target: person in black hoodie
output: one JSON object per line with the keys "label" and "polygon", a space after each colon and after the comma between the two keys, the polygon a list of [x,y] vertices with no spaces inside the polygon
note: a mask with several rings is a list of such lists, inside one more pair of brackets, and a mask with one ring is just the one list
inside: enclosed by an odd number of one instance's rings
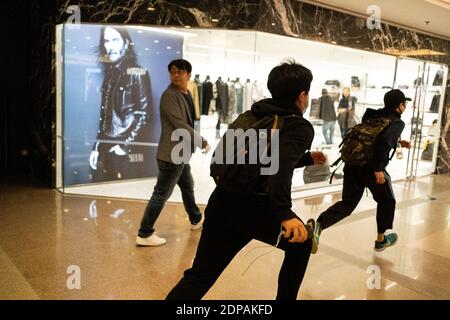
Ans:
{"label": "person in black hoodie", "polygon": [[302,116],[308,105],[308,94],[312,78],[311,71],[300,64],[290,61],[277,66],[270,72],[267,84],[273,98],[256,102],[251,109],[258,118],[275,114],[281,116],[296,115],[285,119],[284,124],[279,133],[279,169],[275,174],[266,176],[261,183],[264,188],[257,193],[248,195],[227,192],[217,186],[210,197],[205,212],[205,220],[196,255],[191,268],[185,271],[183,277],[167,296],[167,300],[197,300],[203,297],[237,253],[253,238],[278,247],[285,251],[285,257],[279,275],[278,282],[277,299],[286,299],[295,300],[305,273],[311,251],[311,240],[307,238],[307,231],[303,222],[291,209],[291,186],[294,169],[303,165],[322,164],[327,160],[322,152],[309,152],[314,135],[314,130],[311,124]]}
{"label": "person in black hoodie", "polygon": [[326,144],[333,144],[333,140],[335,128],[336,120],[337,119],[334,104],[326,89],[322,89],[322,95],[319,99],[319,107],[320,105],[319,114],[319,118],[323,120],[322,132],[326,142]]}
{"label": "person in black hoodie", "polygon": [[386,169],[390,159],[390,153],[391,149],[395,149],[399,142],[401,147],[410,148],[411,144],[407,141],[399,140],[405,124],[401,119],[401,114],[405,111],[407,102],[412,99],[406,98],[402,91],[395,89],[386,93],[384,97],[385,108],[376,110],[368,108],[364,115],[362,121],[377,117],[386,117],[392,119],[390,123],[376,138],[374,148],[374,159],[370,164],[361,166],[344,165],[344,176],[343,183],[342,200],[336,203],[323,212],[319,217],[315,226],[313,241],[313,248],[312,253],[316,253],[319,241],[321,231],[333,225],[351,214],[358,204],[362,197],[365,187],[369,188],[377,205],[376,219],[377,223],[377,237],[374,248],[375,251],[381,251],[390,246],[394,245],[399,237],[396,233],[386,233],[386,231],[393,228],[393,224],[396,202],[391,183],[391,179]]}

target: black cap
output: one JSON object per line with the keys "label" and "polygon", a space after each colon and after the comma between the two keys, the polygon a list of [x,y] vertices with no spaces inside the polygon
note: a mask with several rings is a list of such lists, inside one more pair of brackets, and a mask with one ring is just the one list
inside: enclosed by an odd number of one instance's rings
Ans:
{"label": "black cap", "polygon": [[405,97],[404,93],[400,90],[398,89],[394,89],[387,92],[384,97],[384,103],[386,108],[395,108],[401,103],[406,101],[410,101],[413,99],[406,97]]}

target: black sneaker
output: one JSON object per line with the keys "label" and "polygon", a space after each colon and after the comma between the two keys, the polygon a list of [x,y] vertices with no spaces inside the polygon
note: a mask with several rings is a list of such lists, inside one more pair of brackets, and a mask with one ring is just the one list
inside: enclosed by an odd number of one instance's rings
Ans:
{"label": "black sneaker", "polygon": [[309,236],[309,229],[308,232],[308,238],[311,238],[312,240],[312,246],[311,253],[313,254],[317,253],[318,249],[320,236],[321,232],[321,228],[319,222],[318,222],[313,219],[309,219],[307,223],[311,228],[311,236]]}

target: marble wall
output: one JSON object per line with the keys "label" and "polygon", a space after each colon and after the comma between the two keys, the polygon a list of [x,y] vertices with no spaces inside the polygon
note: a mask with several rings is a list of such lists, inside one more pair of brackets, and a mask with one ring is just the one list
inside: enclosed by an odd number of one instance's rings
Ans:
{"label": "marble wall", "polygon": [[[39,71],[33,75],[42,86],[42,91],[46,95],[36,102],[42,110],[55,112],[54,66],[52,57],[54,36],[54,25],[66,21],[72,14],[65,12],[70,5],[80,6],[81,22],[116,23],[179,26],[188,25],[194,27],[238,29],[254,29],[267,32],[336,44],[365,50],[382,52],[390,48],[403,50],[408,49],[428,49],[447,53],[443,56],[424,56],[423,59],[449,64],[450,41],[418,33],[413,31],[382,24],[380,29],[369,30],[366,26],[366,20],[361,18],[342,13],[294,0],[220,0],[216,1],[200,0],[187,1],[141,0],[123,0],[109,1],[87,0],[47,0],[55,5],[56,10],[42,24],[40,32],[40,49],[36,55],[40,64]],[[449,151],[446,146],[450,143],[449,123],[447,115],[450,109],[448,98],[443,123],[443,140],[438,167],[440,173],[449,172]],[[48,138],[48,126],[41,132],[41,142],[52,154],[49,166],[53,165],[55,158],[54,139]]]}

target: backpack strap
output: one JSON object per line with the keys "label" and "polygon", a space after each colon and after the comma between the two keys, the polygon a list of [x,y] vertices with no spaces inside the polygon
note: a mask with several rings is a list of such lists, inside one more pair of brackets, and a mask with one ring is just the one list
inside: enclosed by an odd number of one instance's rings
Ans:
{"label": "backpack strap", "polygon": [[389,162],[391,160],[396,152],[397,148],[397,144],[396,144],[392,152],[390,157],[389,158]]}
{"label": "backpack strap", "polygon": [[335,166],[339,163],[341,163],[337,167],[332,173],[329,180],[329,184],[332,184],[332,180],[336,172],[340,167],[342,164],[341,157],[339,157],[331,166],[331,167]]}
{"label": "backpack strap", "polygon": [[273,122],[272,130],[274,130],[278,128],[278,125],[279,119],[278,115],[275,114],[274,117],[274,124]]}
{"label": "backpack strap", "polygon": [[334,161],[332,165],[331,163],[331,167],[333,167],[339,164],[339,162],[343,161],[342,160],[342,157],[339,157],[335,162]]}
{"label": "backpack strap", "polygon": [[[278,129],[279,123],[279,116],[276,114],[274,114],[274,121],[271,129],[272,131]],[[267,155],[268,148],[270,147],[271,143],[271,138],[267,143],[262,153],[261,154],[261,159],[265,158]],[[272,139],[272,136],[271,137]]]}

